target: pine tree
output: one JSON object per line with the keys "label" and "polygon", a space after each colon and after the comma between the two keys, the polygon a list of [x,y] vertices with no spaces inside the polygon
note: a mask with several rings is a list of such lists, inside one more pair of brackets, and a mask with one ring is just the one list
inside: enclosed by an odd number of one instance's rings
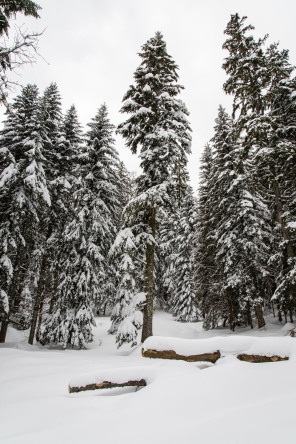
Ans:
{"label": "pine tree", "polygon": [[99,109],[98,112],[88,125],[90,129],[87,134],[87,142],[91,167],[89,174],[86,178],[93,179],[94,177],[92,193],[97,196],[97,210],[100,214],[101,222],[101,233],[99,241],[100,252],[104,258],[104,262],[101,268],[100,297],[97,298],[96,303],[97,308],[103,307],[104,313],[107,305],[113,305],[116,286],[117,285],[115,268],[113,263],[108,261],[108,254],[115,238],[121,211],[119,199],[119,192],[121,184],[119,171],[120,167],[120,163],[118,153],[114,147],[115,141],[113,137],[114,127],[109,120],[107,107],[104,103]]}
{"label": "pine tree", "polygon": [[42,251],[37,292],[34,304],[33,313],[28,343],[32,344],[35,338],[38,321],[45,301],[50,301],[56,291],[58,278],[55,266],[56,261],[57,241],[63,229],[63,224],[65,220],[65,206],[63,200],[65,189],[65,185],[68,186],[64,179],[64,174],[62,124],[61,98],[56,83],[51,83],[45,90],[43,95],[40,99],[38,117],[40,124],[43,150],[43,154],[45,158],[45,170],[51,201],[51,207],[49,211],[44,213],[40,221],[40,229],[41,235],[39,241],[40,247]]}
{"label": "pine tree", "polygon": [[70,145],[71,146],[79,146],[83,141],[82,132],[82,128],[80,123],[78,117],[75,105],[72,105],[66,113],[63,122],[62,128],[62,132],[66,140]]}
{"label": "pine tree", "polygon": [[[238,134],[243,134],[243,144],[246,157],[255,151],[257,160],[254,174],[257,182],[256,187],[275,214],[274,239],[280,233],[282,242],[273,242],[274,247],[270,261],[271,266],[277,268],[274,262],[281,263],[281,270],[275,271],[278,288],[274,296],[278,300],[289,302],[284,304],[284,312],[293,311],[295,297],[294,274],[293,270],[295,261],[295,237],[290,228],[292,221],[289,216],[293,211],[293,191],[296,183],[288,178],[295,178],[293,157],[295,134],[295,107],[293,99],[293,91],[295,91],[295,80],[290,78],[294,68],[289,63],[287,50],[280,51],[277,44],[270,45],[264,53],[263,48],[266,38],[255,41],[253,37],[246,34],[254,27],[244,25],[246,17],[241,18],[237,14],[232,16],[225,32],[229,36],[223,47],[228,50],[229,54],[223,66],[229,76],[224,86],[225,91],[235,96],[234,111],[239,110],[240,114],[235,126]],[[289,170],[286,175],[286,165],[293,166]]]}
{"label": "pine tree", "polygon": [[30,286],[23,288],[26,281],[32,265],[32,254],[38,247],[39,222],[44,211],[49,207],[51,202],[44,170],[45,161],[42,153],[43,149],[38,120],[38,88],[34,85],[28,85],[22,89],[21,93],[15,100],[12,106],[12,112],[8,114],[1,140],[1,152],[3,156],[2,161],[0,206],[1,210],[1,263],[4,269],[0,276],[6,276],[1,283],[2,288],[1,293],[5,298],[5,303],[7,307],[6,294],[9,302],[9,316],[7,312],[2,325],[1,341],[5,341],[6,328],[9,318],[15,318],[18,314],[22,295],[22,291],[30,292]]}
{"label": "pine tree", "polygon": [[261,304],[264,300],[263,293],[263,285],[264,279],[268,272],[266,265],[270,252],[270,238],[271,234],[270,213],[253,185],[252,176],[253,166],[251,161],[246,159],[243,147],[233,138],[232,125],[224,109],[220,107],[215,129],[214,144],[216,155],[212,177],[218,212],[218,223],[215,236],[217,243],[217,262],[221,271],[219,276],[222,281],[222,298],[224,296],[228,306],[228,319],[230,328],[234,329],[235,325],[242,322],[252,324],[249,310],[254,309],[260,327],[264,326],[265,322],[262,315]]}
{"label": "pine tree", "polygon": [[143,317],[141,309],[142,305],[145,300],[145,294],[138,292],[135,273],[135,266],[133,258],[137,250],[136,239],[130,228],[124,228],[118,235],[110,251],[110,258],[119,259],[119,265],[120,281],[118,287],[116,298],[116,303],[113,309],[111,318],[112,324],[109,333],[116,333],[116,341],[119,347],[125,343],[131,343],[131,347],[137,344],[138,330],[142,327]]}
{"label": "pine tree", "polygon": [[288,50],[278,51],[278,45],[273,44],[267,49],[267,58],[272,80],[268,93],[268,98],[270,102],[270,109],[268,116],[272,130],[270,131],[267,144],[268,148],[259,149],[260,161],[264,161],[259,165],[260,169],[264,164],[266,173],[264,177],[269,190],[273,190],[275,211],[280,233],[279,254],[280,259],[276,281],[277,286],[273,299],[278,302],[279,308],[284,314],[286,319],[288,312],[293,323],[293,313],[296,307],[296,235],[295,231],[296,221],[296,201],[295,197],[296,181],[296,148],[295,144],[296,128],[296,109],[294,97],[296,89],[296,78],[291,77],[294,67],[289,64]]}
{"label": "pine tree", "polygon": [[[177,238],[180,225],[181,209],[186,199],[189,188],[189,174],[187,170],[187,158],[183,158],[182,162],[177,163],[172,173],[169,186],[167,192],[169,199],[164,200],[164,205],[165,217],[160,221],[157,234],[155,278],[155,282],[156,290],[155,294],[156,300],[160,307],[172,311],[171,305],[174,286],[173,280],[173,274],[174,264],[177,252],[178,246]],[[186,258],[184,257],[185,262],[188,256],[186,252]]]}
{"label": "pine tree", "polygon": [[192,190],[188,187],[187,192],[182,200],[182,204],[180,209],[176,234],[176,240],[175,244],[176,250],[172,270],[172,278],[174,283],[173,288],[171,304],[174,315],[177,321],[188,322],[192,322],[198,320],[199,316],[196,298],[196,291],[194,279],[194,259],[193,255],[194,247],[194,232],[196,220],[196,207]]}
{"label": "pine tree", "polygon": [[196,291],[199,309],[204,320],[203,325],[205,329],[209,329],[217,327],[220,319],[227,319],[227,312],[225,306],[219,292],[219,286],[220,280],[218,274],[218,268],[216,262],[216,253],[217,249],[214,235],[217,223],[215,199],[213,195],[213,186],[212,174],[214,158],[212,147],[208,143],[204,149],[201,159],[200,174],[200,182],[198,195],[197,218],[194,246],[194,255]]}
{"label": "pine tree", "polygon": [[62,343],[65,348],[69,344],[83,347],[93,339],[92,326],[94,322],[93,312],[96,304],[105,303],[114,285],[110,270],[111,266],[107,262],[107,255],[114,238],[117,206],[118,160],[117,153],[114,148],[112,135],[113,127],[108,120],[107,107],[103,105],[89,125],[90,129],[87,135],[87,146],[80,152],[78,165],[80,177],[75,187],[73,206],[70,206],[70,216],[63,232],[61,250],[58,260],[59,280],[56,294],[53,300],[51,310],[44,322],[41,333],[41,342]]}
{"label": "pine tree", "polygon": [[146,303],[144,309],[142,336],[142,341],[152,335],[152,325],[154,290],[155,241],[159,216],[164,200],[168,199],[167,192],[171,175],[177,164],[182,163],[190,151],[191,138],[189,125],[187,119],[188,112],[185,106],[177,96],[182,88],[178,83],[177,66],[167,52],[163,36],[159,32],[142,46],[142,52],[139,54],[142,60],[141,64],[134,74],[135,84],[130,87],[124,97],[124,103],[120,111],[131,115],[124,123],[119,125],[118,132],[126,139],[126,143],[133,153],[140,151],[142,173],[138,180],[139,195],[135,201],[135,208],[142,212],[146,233],[146,253],[143,291],[146,295]]}

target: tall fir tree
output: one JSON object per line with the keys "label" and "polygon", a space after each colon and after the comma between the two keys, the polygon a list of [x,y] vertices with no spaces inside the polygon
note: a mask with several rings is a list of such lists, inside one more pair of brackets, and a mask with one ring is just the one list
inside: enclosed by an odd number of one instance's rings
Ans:
{"label": "tall fir tree", "polygon": [[161,33],[157,32],[154,37],[147,41],[139,55],[143,61],[134,74],[135,84],[130,87],[124,97],[124,103],[120,112],[130,114],[129,118],[118,127],[118,132],[126,139],[126,143],[133,153],[140,152],[142,173],[138,180],[138,187],[139,195],[135,201],[135,208],[142,212],[146,233],[146,252],[143,291],[146,295],[146,303],[144,309],[142,336],[142,341],[152,335],[153,302],[155,289],[154,271],[155,265],[155,241],[159,216],[164,203],[168,198],[168,191],[171,175],[177,164],[182,163],[190,151],[191,141],[190,129],[187,119],[188,112],[183,102],[177,97],[183,87],[178,84],[177,65],[168,53]]}
{"label": "tall fir tree", "polygon": [[[257,160],[254,173],[257,181],[256,187],[274,212],[277,223],[274,227],[274,238],[279,231],[282,241],[272,243],[279,246],[273,249],[270,263],[274,266],[273,257],[282,258],[276,262],[281,264],[281,269],[275,272],[278,287],[275,296],[276,301],[291,301],[283,304],[285,312],[292,311],[295,304],[295,281],[293,272],[295,260],[295,235],[290,228],[292,221],[289,216],[293,210],[293,191],[295,187],[295,182],[288,179],[295,177],[293,156],[295,151],[295,107],[293,96],[295,89],[295,81],[291,76],[294,68],[289,64],[287,50],[280,51],[277,44],[272,44],[264,52],[263,47],[266,37],[257,41],[247,32],[254,29],[252,25],[244,26],[246,17],[241,18],[236,14],[231,17],[225,32],[229,36],[223,47],[230,52],[223,66],[229,76],[224,86],[225,91],[234,95],[234,111],[239,110],[239,116],[236,122],[236,133],[243,135],[244,157],[248,157],[250,149],[254,156],[255,151]],[[289,165],[289,171],[286,175],[286,165]]]}
{"label": "tall fir tree", "polygon": [[216,261],[216,251],[217,251],[215,239],[213,235],[217,226],[216,210],[217,208],[214,203],[214,199],[212,185],[212,174],[214,158],[213,150],[210,144],[206,144],[201,158],[200,175],[200,183],[198,192],[197,219],[196,228],[194,238],[194,273],[196,284],[196,293],[200,312],[203,319],[203,325],[205,329],[209,329],[217,327],[220,319],[227,318],[227,312],[219,293],[219,284],[218,269]]}
{"label": "tall fir tree", "polygon": [[[1,136],[1,191],[0,196],[1,220],[1,263],[2,267],[1,280],[1,293],[4,297],[6,312],[2,319],[1,341],[4,342],[9,319],[16,319],[20,314],[21,299],[25,292],[31,304],[34,294],[30,294],[34,285],[30,280],[29,276],[35,266],[33,262],[33,255],[38,256],[34,251],[38,249],[39,222],[43,214],[51,204],[45,173],[45,160],[43,156],[43,148],[38,119],[38,88],[34,85],[28,85],[22,89],[21,93],[15,100],[7,117]],[[23,317],[28,317],[31,313],[23,313]],[[7,306],[9,302],[9,310]]]}
{"label": "tall fir tree", "polygon": [[252,326],[251,317],[251,310],[255,310],[259,328],[265,325],[262,313],[261,305],[264,299],[264,279],[268,272],[266,265],[270,252],[270,241],[271,231],[269,210],[254,187],[252,177],[253,166],[251,161],[246,159],[243,147],[233,137],[232,124],[224,109],[220,106],[216,122],[215,133],[213,140],[216,156],[212,176],[214,193],[216,197],[218,216],[218,223],[215,235],[217,243],[217,263],[219,263],[222,294],[228,307],[228,320],[230,328],[233,329],[237,323],[248,323]]}
{"label": "tall fir tree", "polygon": [[45,158],[45,170],[51,201],[51,207],[49,211],[43,214],[40,223],[40,228],[41,236],[39,240],[40,246],[42,250],[38,286],[34,306],[29,338],[29,343],[33,344],[38,323],[38,319],[42,311],[43,305],[45,300],[49,301],[56,292],[58,278],[55,267],[56,255],[56,241],[59,237],[62,231],[65,218],[65,207],[63,203],[64,188],[65,184],[63,174],[63,151],[60,146],[62,139],[62,116],[61,97],[56,83],[51,83],[45,90],[43,95],[40,100],[38,117],[40,124],[43,149],[43,154]]}

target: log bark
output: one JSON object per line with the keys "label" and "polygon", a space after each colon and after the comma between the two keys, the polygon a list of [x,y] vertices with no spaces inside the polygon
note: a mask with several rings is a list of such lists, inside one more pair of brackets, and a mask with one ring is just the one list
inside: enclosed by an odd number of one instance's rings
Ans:
{"label": "log bark", "polygon": [[212,353],[207,353],[192,355],[187,355],[189,356],[177,354],[174,350],[165,350],[161,351],[149,349],[147,350],[142,349],[142,357],[153,358],[167,359],[176,360],[182,360],[188,362],[192,362],[205,361],[209,362],[214,363],[221,357],[220,350]]}
{"label": "log bark", "polygon": [[281,357],[277,355],[269,356],[260,355],[246,354],[240,354],[236,356],[239,360],[252,363],[259,363],[272,362],[285,361],[289,359],[289,357]]}
{"label": "log bark", "polygon": [[140,380],[134,380],[128,381],[124,383],[117,383],[109,381],[105,381],[99,384],[89,384],[84,386],[78,387],[73,387],[69,386],[69,393],[77,393],[77,392],[93,390],[110,388],[123,387],[138,387],[145,386],[147,385],[146,380],[142,379]]}

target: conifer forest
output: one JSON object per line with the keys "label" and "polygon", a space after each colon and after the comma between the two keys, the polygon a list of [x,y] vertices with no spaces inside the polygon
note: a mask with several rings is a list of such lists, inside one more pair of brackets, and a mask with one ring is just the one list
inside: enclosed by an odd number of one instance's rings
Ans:
{"label": "conifer forest", "polygon": [[[231,367],[230,353],[243,361],[249,347],[259,364],[239,363],[234,378],[248,379],[249,365],[285,367],[286,363],[263,364],[265,358],[274,361],[288,360],[296,351],[292,338],[277,338],[261,346],[255,339],[274,325],[282,335],[294,336],[296,317],[296,83],[295,68],[289,59],[289,50],[272,41],[267,34],[259,37],[249,18],[233,11],[224,25],[223,59],[221,63],[225,78],[222,91],[231,99],[231,110],[219,103],[211,137],[203,148],[196,174],[199,178],[198,190],[191,185],[188,163],[191,154],[196,148],[188,109],[182,95],[185,86],[178,82],[183,70],[169,53],[165,35],[158,30],[139,46],[136,71],[130,66],[132,84],[127,84],[121,104],[119,125],[112,123],[108,103],[102,100],[85,128],[80,121],[78,107],[63,108],[63,91],[54,80],[42,91],[35,82],[12,86],[11,75],[18,66],[32,63],[41,34],[12,31],[12,21],[16,14],[42,20],[43,8],[31,0],[9,1],[0,1],[0,103],[4,113],[0,136],[0,352],[14,342],[9,337],[22,337],[22,353],[58,353],[72,361],[74,376],[85,370],[83,360],[102,343],[97,332],[104,327],[106,331],[103,341],[124,364],[142,348],[142,357],[165,357],[192,362],[197,354],[217,353],[217,358],[204,358],[213,368],[199,373],[214,376],[216,359]],[[146,366],[122,371],[119,379],[110,372],[69,382],[69,392],[107,387],[139,386],[159,384],[161,390],[182,371],[188,386],[187,395],[195,403],[198,397],[190,394],[196,371],[191,365],[159,367],[159,380],[155,380],[151,358]],[[130,172],[118,148],[119,137],[140,163],[140,173]],[[203,442],[214,443],[280,442],[262,438],[252,441],[226,435],[224,440],[217,437]],[[49,430],[48,441],[39,438],[20,441],[10,439],[9,443],[59,442]],[[185,340],[211,341],[196,351]],[[182,438],[173,438],[159,438],[155,443],[179,443]],[[153,442],[149,440],[124,437],[123,443]],[[254,376],[254,389],[258,396],[262,387]],[[266,373],[267,381],[274,382],[278,374]],[[103,442],[114,444],[121,439],[113,437],[109,442],[104,434]],[[78,431],[77,437],[62,442],[82,442]],[[10,31],[17,33],[13,42],[7,40]],[[213,389],[220,393],[220,384],[213,382]],[[291,434],[286,434],[281,442],[290,442]],[[110,360],[112,371],[116,372],[117,364]],[[89,399],[76,396],[77,403]],[[90,398],[103,404],[104,398]],[[175,335],[186,342],[173,341]],[[209,391],[212,382],[204,382]],[[202,401],[206,412],[208,401]],[[146,390],[141,388],[139,399]],[[203,393],[202,382],[198,393]]]}

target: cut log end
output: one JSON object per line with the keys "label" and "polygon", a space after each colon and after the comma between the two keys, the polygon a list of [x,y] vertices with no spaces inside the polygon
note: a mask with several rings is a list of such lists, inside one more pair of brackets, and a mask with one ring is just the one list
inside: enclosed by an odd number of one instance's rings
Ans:
{"label": "cut log end", "polygon": [[205,361],[209,362],[214,363],[221,357],[220,350],[212,353],[207,353],[192,355],[187,355],[189,356],[177,354],[174,350],[162,350],[162,351],[150,349],[146,350],[142,349],[142,357],[161,359],[182,360],[188,362],[196,362]]}
{"label": "cut log end", "polygon": [[285,361],[289,359],[289,357],[281,357],[277,355],[269,356],[260,355],[246,354],[239,354],[237,357],[239,360],[252,363],[257,363],[274,362]]}
{"label": "cut log end", "polygon": [[110,388],[125,387],[138,387],[145,386],[147,385],[146,380],[142,379],[140,380],[133,380],[122,383],[118,383],[109,381],[103,381],[102,383],[96,384],[90,384],[83,386],[77,387],[73,387],[69,385],[69,393],[75,393],[85,391],[93,390]]}

